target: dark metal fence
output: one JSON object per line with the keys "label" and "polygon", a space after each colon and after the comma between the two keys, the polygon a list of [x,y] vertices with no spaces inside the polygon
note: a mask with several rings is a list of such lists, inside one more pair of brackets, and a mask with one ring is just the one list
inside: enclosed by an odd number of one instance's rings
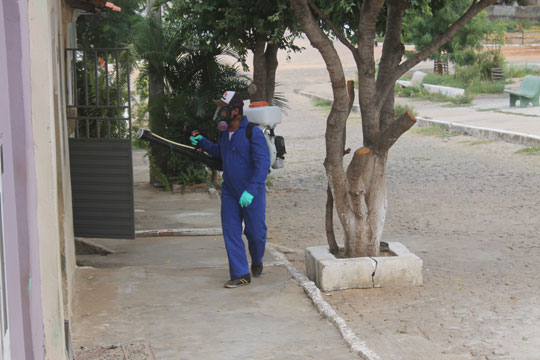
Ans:
{"label": "dark metal fence", "polygon": [[128,49],[67,49],[66,59],[69,66],[67,90],[68,103],[67,110],[73,206],[74,230],[76,236],[106,238],[134,238],[135,229],[134,214],[133,174],[131,140],[130,62]]}
{"label": "dark metal fence", "polygon": [[105,49],[67,49],[67,57],[71,71],[69,72],[68,101],[68,120],[75,123],[69,129],[73,130],[70,137],[81,138],[131,139],[131,119],[130,68],[129,50],[125,49],[107,48]]}

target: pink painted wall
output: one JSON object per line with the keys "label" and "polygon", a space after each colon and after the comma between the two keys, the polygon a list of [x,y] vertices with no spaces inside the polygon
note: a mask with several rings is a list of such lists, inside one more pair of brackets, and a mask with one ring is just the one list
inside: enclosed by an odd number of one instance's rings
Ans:
{"label": "pink painted wall", "polygon": [[12,359],[43,359],[43,322],[40,275],[39,246],[37,224],[37,192],[33,145],[31,110],[29,42],[28,33],[28,10],[26,1],[3,1],[0,10],[0,142],[3,148],[4,172],[2,176],[4,199],[3,203],[4,215],[4,230],[8,304],[8,314]]}

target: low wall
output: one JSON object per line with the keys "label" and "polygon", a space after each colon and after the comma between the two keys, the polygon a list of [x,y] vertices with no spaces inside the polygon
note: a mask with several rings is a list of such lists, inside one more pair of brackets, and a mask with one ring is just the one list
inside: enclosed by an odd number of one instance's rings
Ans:
{"label": "low wall", "polygon": [[531,21],[533,22],[540,21],[540,6],[515,6],[493,5],[486,8],[486,13],[487,11],[489,21],[506,20],[512,20],[516,21],[525,20]]}

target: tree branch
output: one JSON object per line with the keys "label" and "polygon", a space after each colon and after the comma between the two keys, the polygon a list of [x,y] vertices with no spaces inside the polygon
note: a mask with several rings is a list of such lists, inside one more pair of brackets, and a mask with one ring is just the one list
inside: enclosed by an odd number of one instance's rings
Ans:
{"label": "tree branch", "polygon": [[337,28],[327,15],[325,15],[320,9],[312,0],[308,0],[309,7],[315,12],[332,31],[336,36],[352,53],[355,59],[355,60],[359,61],[358,57],[357,48],[353,46]]}
{"label": "tree branch", "polygon": [[[386,98],[395,85],[395,81],[401,76],[420,62],[424,60],[432,54],[437,49],[451,40],[456,33],[461,29],[475,16],[486,7],[496,2],[498,0],[479,0],[471,5],[468,10],[439,37],[430,43],[430,44],[394,69],[393,75],[380,90],[379,95],[380,93],[381,98]],[[379,111],[382,106],[382,102],[378,104]]]}
{"label": "tree branch", "polygon": [[364,146],[371,146],[380,137],[379,117],[377,108],[378,100],[378,96],[376,88],[375,77],[374,43],[377,19],[385,0],[364,0],[360,14],[358,33],[358,52],[360,60],[356,62],[358,71],[359,91],[359,102],[363,119],[362,124],[364,142]]}
{"label": "tree branch", "polygon": [[397,140],[400,136],[413,126],[416,122],[416,118],[410,110],[405,113],[401,115],[390,124],[385,131],[381,134],[381,141],[378,150],[383,151],[387,151]]}
{"label": "tree branch", "polygon": [[[400,62],[404,52],[405,48],[401,41],[401,35],[404,11],[406,8],[406,4],[401,0],[395,0],[393,1],[387,1],[387,16],[386,31],[383,45],[382,54],[379,66],[379,71],[376,83],[378,90],[386,82],[388,77],[392,76],[395,68]],[[379,98],[379,101],[384,101],[384,98]]]}

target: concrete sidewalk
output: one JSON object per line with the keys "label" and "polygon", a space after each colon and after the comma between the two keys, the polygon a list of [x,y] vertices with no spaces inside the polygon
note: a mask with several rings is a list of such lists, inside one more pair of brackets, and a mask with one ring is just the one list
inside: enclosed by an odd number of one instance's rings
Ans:
{"label": "concrete sidewalk", "polygon": [[[534,107],[530,106],[526,108],[510,107],[508,94],[476,96],[472,104],[467,106],[453,106],[452,104],[397,97],[395,103],[409,105],[416,111],[419,125],[440,124],[448,128],[464,132],[472,136],[494,140],[500,140],[528,146],[540,146],[540,107]],[[332,99],[332,91],[329,83],[312,83],[295,90],[303,95],[316,98]],[[358,102],[356,98],[355,103],[358,110]],[[519,83],[511,85],[519,87]]]}
{"label": "concrete sidewalk", "polygon": [[[236,289],[226,289],[222,286],[229,278],[226,253],[222,237],[216,236],[149,237],[132,240],[92,239],[92,243],[101,245],[113,253],[108,255],[85,255],[76,257],[79,263],[72,338],[76,359],[155,359],[162,360],[203,359],[356,359],[335,327],[321,316],[302,288],[292,277],[280,260],[276,261],[268,250],[264,260],[265,268],[261,278],[254,278],[249,286]],[[191,227],[220,227],[219,214],[220,200],[205,193],[172,194],[143,185],[147,178],[140,153],[134,152],[136,205],[137,213],[137,229],[157,229],[170,226],[173,215],[181,218]],[[141,349],[135,356],[126,355],[130,347],[137,346]],[[155,209],[164,217],[156,216]]]}

